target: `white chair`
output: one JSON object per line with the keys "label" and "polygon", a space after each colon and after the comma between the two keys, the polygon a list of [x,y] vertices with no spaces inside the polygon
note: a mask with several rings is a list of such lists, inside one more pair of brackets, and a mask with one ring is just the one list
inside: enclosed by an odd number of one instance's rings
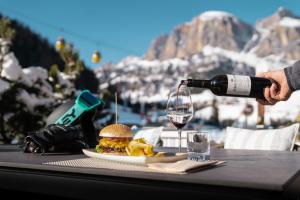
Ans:
{"label": "white chair", "polygon": [[287,127],[278,129],[273,129],[255,130],[227,127],[225,135],[224,148],[227,149],[237,149],[258,150],[272,150],[289,151],[293,151],[295,143],[299,128],[299,123]]}
{"label": "white chair", "polygon": [[[179,147],[179,135],[177,130],[176,129],[168,128],[164,128],[161,133],[160,137],[161,141],[162,139],[163,147]],[[188,130],[183,130],[181,133],[181,147],[185,148],[186,146],[187,148],[187,141],[186,143],[187,135]]]}

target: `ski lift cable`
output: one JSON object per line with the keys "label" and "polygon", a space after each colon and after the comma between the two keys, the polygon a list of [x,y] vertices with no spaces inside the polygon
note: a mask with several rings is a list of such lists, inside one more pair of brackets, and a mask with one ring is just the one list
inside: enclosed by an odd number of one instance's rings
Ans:
{"label": "ski lift cable", "polygon": [[135,51],[116,46],[112,44],[105,42],[101,40],[96,40],[86,35],[78,33],[74,31],[63,28],[44,21],[37,19],[33,17],[20,12],[13,9],[9,8],[5,6],[0,5],[0,9],[2,8],[8,10],[14,14],[20,16],[20,17],[24,17],[31,21],[41,25],[52,29],[72,36],[76,38],[80,39],[93,45],[94,46],[101,47],[99,46],[104,46],[113,50],[128,54],[131,54]]}

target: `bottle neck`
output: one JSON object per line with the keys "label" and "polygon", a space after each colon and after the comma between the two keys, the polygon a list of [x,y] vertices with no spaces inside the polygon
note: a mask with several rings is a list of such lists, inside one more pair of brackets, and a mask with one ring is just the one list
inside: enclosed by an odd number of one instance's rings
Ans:
{"label": "bottle neck", "polygon": [[210,88],[211,84],[211,81],[209,80],[198,80],[192,79],[188,79],[183,81],[182,80],[182,84],[184,84],[188,87],[192,87],[205,88]]}

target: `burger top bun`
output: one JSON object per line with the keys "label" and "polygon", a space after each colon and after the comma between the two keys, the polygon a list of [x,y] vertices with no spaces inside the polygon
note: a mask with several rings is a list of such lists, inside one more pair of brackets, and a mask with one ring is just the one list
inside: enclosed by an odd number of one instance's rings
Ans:
{"label": "burger top bun", "polygon": [[112,124],[105,127],[100,131],[99,136],[104,137],[122,137],[120,138],[125,137],[123,138],[133,137],[132,131],[131,130],[128,126],[121,124]]}

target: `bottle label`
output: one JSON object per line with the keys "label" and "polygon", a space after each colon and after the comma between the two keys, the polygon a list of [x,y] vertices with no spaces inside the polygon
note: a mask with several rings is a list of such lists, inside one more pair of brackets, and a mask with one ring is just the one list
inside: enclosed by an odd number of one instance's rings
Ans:
{"label": "bottle label", "polygon": [[233,75],[227,75],[228,83],[227,94],[235,95],[239,95],[248,96],[250,95],[251,87],[251,80],[249,76]]}

